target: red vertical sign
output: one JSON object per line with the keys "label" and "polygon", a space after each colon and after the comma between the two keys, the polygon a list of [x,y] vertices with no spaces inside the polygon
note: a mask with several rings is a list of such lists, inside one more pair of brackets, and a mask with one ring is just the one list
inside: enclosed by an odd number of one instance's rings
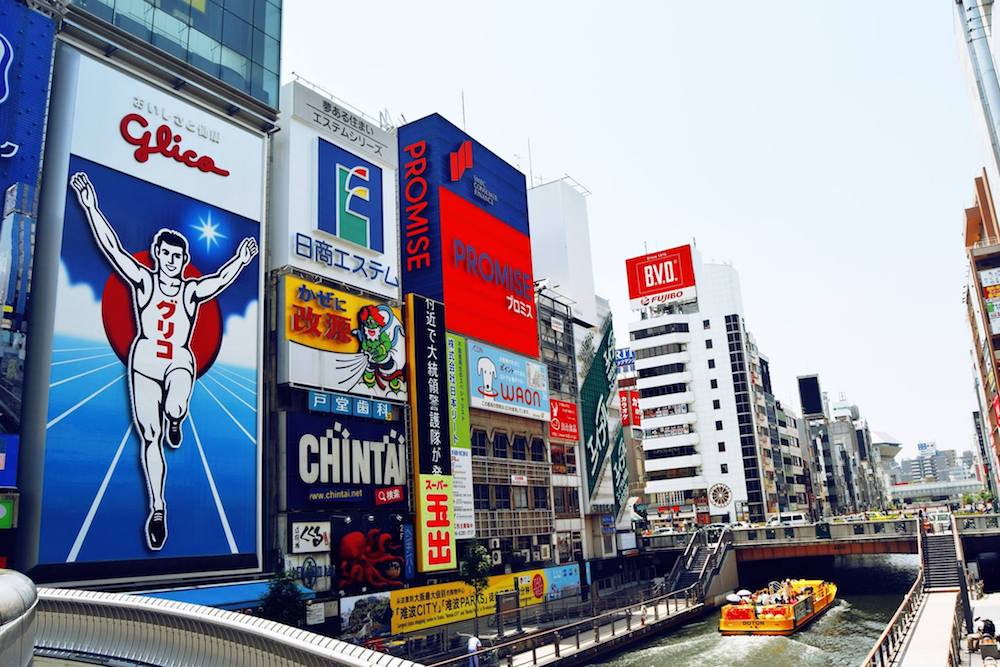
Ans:
{"label": "red vertical sign", "polygon": [[631,424],[631,412],[629,398],[629,390],[619,390],[619,396],[621,419],[621,424],[627,426]]}
{"label": "red vertical sign", "polygon": [[630,393],[631,415],[632,425],[637,427],[641,426],[642,417],[642,413],[639,402],[639,390],[631,390]]}

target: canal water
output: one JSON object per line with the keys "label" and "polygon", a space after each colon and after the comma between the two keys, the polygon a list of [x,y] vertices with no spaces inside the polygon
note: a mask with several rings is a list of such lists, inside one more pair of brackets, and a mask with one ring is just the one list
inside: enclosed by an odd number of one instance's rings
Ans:
{"label": "canal water", "polygon": [[[741,585],[754,590],[770,581],[789,577],[824,578],[835,582],[839,587],[837,604],[804,630],[789,637],[721,636],[718,632],[718,612],[712,612],[701,620],[677,629],[658,639],[631,647],[625,653],[596,664],[606,667],[709,667],[738,665],[770,667],[855,666],[861,662],[882,632],[916,577],[918,565],[916,556],[889,555],[800,560],[795,562],[775,561],[740,565]],[[808,571],[803,571],[803,564],[808,564]]]}

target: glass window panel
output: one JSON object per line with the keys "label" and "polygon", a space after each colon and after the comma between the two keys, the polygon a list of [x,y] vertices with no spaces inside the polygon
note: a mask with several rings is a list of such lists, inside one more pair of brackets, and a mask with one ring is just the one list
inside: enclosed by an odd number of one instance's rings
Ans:
{"label": "glass window panel", "polygon": [[275,38],[280,40],[281,34],[281,11],[280,6],[276,6],[269,1],[265,3],[265,17],[263,27],[265,33]]}
{"label": "glass window panel", "polygon": [[214,76],[219,76],[219,64],[221,60],[221,45],[209,36],[192,28],[189,33],[188,50],[188,62],[202,70]]}
{"label": "glass window panel", "polygon": [[247,0],[224,0],[224,9],[233,13],[249,23],[253,22],[253,3]]}
{"label": "glass window panel", "polygon": [[252,53],[252,29],[250,24],[229,12],[225,12],[223,19],[223,28],[222,41],[223,45],[248,58]]}
{"label": "glass window panel", "polygon": [[182,59],[186,58],[188,42],[189,26],[180,20],[160,10],[154,10],[153,44],[158,47]]}
{"label": "glass window panel", "polygon": [[204,12],[196,9],[192,9],[191,16],[191,24],[193,28],[218,41],[222,39],[223,13],[221,6],[210,0],[206,0]]}
{"label": "glass window panel", "polygon": [[117,0],[115,8],[114,21],[115,25],[147,42],[151,42],[151,34],[153,11],[153,6],[142,0]]}
{"label": "glass window panel", "polygon": [[112,22],[114,13],[114,0],[75,0],[74,4],[79,6],[94,15],[104,20]]}

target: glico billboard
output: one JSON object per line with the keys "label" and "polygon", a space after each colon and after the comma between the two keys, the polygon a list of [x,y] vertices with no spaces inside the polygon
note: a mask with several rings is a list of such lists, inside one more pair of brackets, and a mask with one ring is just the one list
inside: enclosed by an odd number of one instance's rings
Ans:
{"label": "glico billboard", "polygon": [[525,180],[524,175],[436,113],[399,128],[400,168],[401,268],[404,292],[415,292],[445,303],[449,308],[448,327],[451,331],[536,358],[539,351]]}
{"label": "glico billboard", "polygon": [[694,267],[692,257],[692,249],[689,244],[625,260],[631,308],[636,309],[655,304],[666,304],[693,300],[696,296]]}
{"label": "glico billboard", "polygon": [[36,573],[50,580],[159,576],[200,571],[252,570],[260,567],[260,489],[259,402],[261,265],[258,245],[263,214],[264,144],[263,136],[67,47],[59,47],[52,122],[65,129],[50,146],[43,190],[44,225],[52,214],[56,229],[62,227],[61,252],[46,269],[56,283],[52,353],[41,490]]}

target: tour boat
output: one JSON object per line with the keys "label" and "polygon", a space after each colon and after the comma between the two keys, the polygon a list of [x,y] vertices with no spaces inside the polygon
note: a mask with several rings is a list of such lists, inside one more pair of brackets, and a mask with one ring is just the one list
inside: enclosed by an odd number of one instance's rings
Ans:
{"label": "tour boat", "polygon": [[722,607],[719,629],[723,635],[789,635],[799,630],[815,619],[834,604],[837,592],[837,585],[821,580],[796,579],[783,582],[771,582],[767,588],[754,593],[744,590],[728,597],[731,603]]}

